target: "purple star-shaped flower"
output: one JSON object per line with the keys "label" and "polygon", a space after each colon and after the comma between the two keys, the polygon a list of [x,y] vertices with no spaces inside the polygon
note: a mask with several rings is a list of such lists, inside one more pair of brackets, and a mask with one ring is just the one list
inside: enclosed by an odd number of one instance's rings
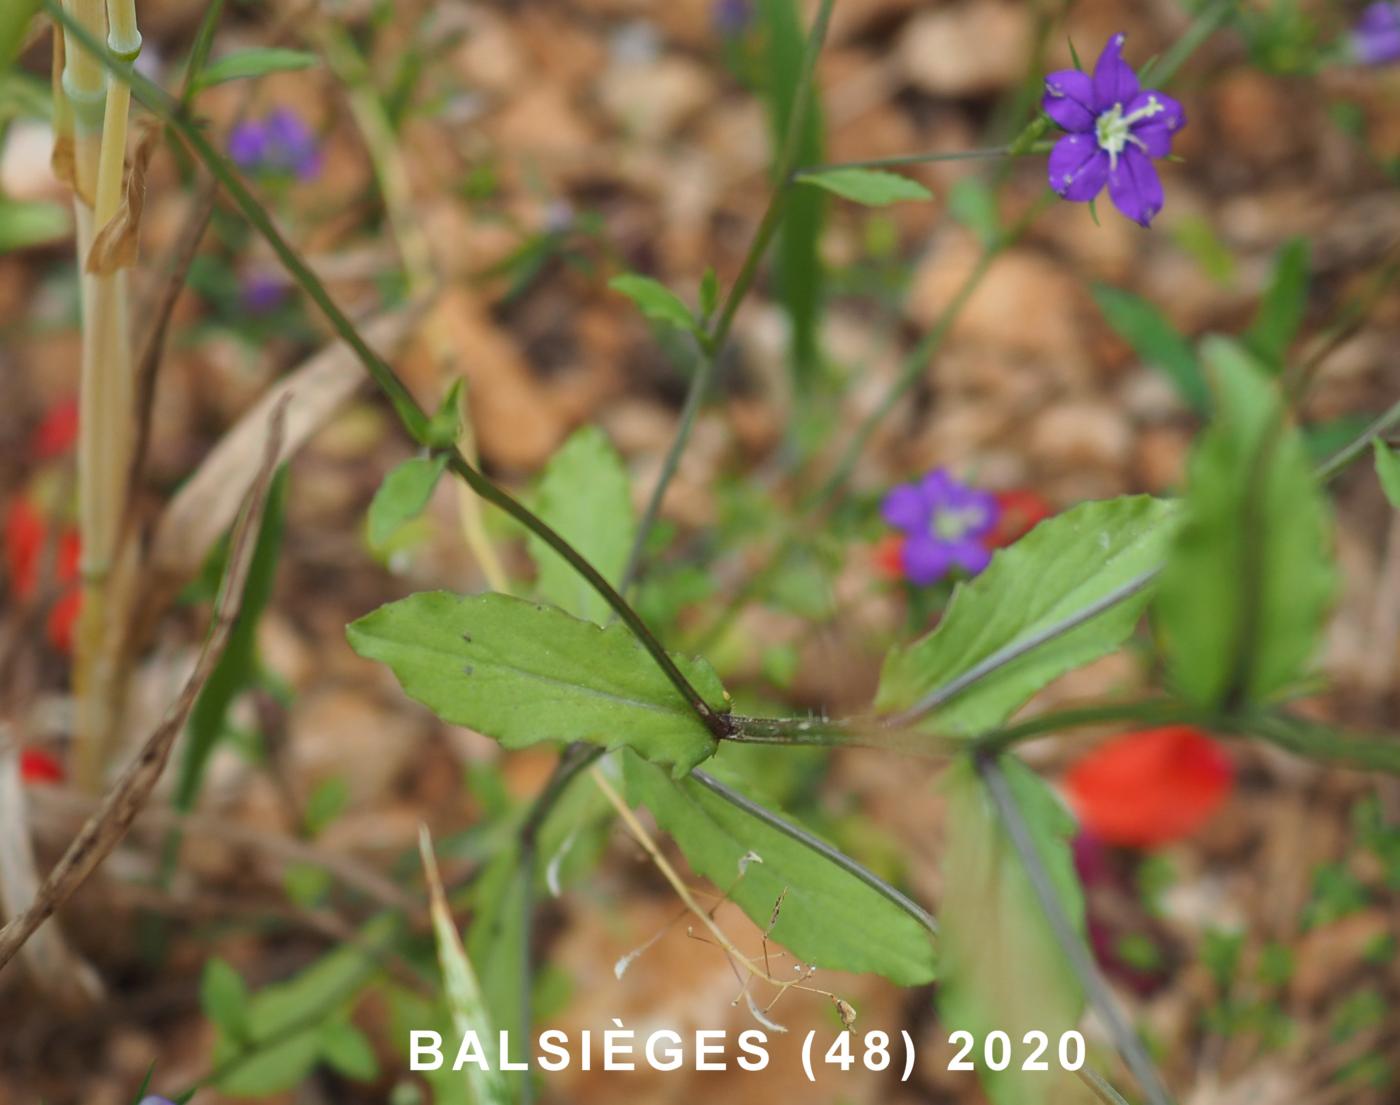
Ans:
{"label": "purple star-shaped flower", "polygon": [[1400,4],[1392,2],[1377,2],[1369,5],[1363,12],[1351,33],[1351,45],[1354,56],[1361,64],[1376,66],[1400,61]]}
{"label": "purple star-shaped flower", "polygon": [[1160,91],[1142,90],[1134,69],[1121,57],[1125,36],[1120,32],[1109,40],[1099,58],[1092,76],[1073,69],[1053,72],[1046,77],[1043,110],[1069,134],[1059,140],[1048,159],[1049,184],[1061,197],[1076,202],[1090,202],[1107,186],[1113,203],[1126,216],[1146,228],[1164,205],[1163,186],[1151,159],[1169,155],[1173,137],[1186,123],[1181,103]]}
{"label": "purple star-shaped flower", "polygon": [[994,495],[959,483],[944,469],[935,469],[917,482],[898,486],[889,491],[882,504],[882,515],[885,521],[907,535],[900,555],[906,578],[917,585],[929,585],[945,577],[956,567],[974,576],[986,567],[991,555],[985,540],[998,522],[999,508]]}

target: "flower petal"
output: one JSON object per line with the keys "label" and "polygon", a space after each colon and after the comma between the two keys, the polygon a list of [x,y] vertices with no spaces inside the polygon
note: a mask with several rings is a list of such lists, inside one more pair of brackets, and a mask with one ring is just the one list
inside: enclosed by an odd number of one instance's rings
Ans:
{"label": "flower petal", "polygon": [[1139,91],[1139,83],[1135,70],[1121,57],[1126,35],[1120,32],[1109,39],[1097,61],[1093,77],[1093,84],[1096,114],[1110,109],[1116,104],[1126,105]]}
{"label": "flower petal", "polygon": [[972,536],[968,535],[946,546],[948,554],[953,562],[970,575],[976,575],[986,568],[991,558],[991,552],[983,543]]}
{"label": "flower petal", "polygon": [[[1179,101],[1159,91],[1149,90],[1141,93],[1130,102],[1124,110],[1128,116],[1143,111],[1144,117],[1131,127],[1133,137],[1140,141],[1148,154],[1155,158],[1165,157],[1170,153],[1173,136],[1187,124],[1185,113]],[[1152,114],[1145,114],[1150,108]]]}
{"label": "flower petal", "polygon": [[1050,185],[1061,197],[1074,202],[1087,202],[1099,194],[1107,180],[1110,164],[1109,155],[1099,148],[1095,140],[1087,134],[1070,134],[1060,139],[1051,152],[1048,163],[1048,176]]}
{"label": "flower petal", "polygon": [[1082,758],[1071,770],[1065,780],[1072,802],[1086,828],[1110,844],[1150,848],[1194,833],[1221,805],[1233,786],[1233,768],[1223,749],[1200,731],[1186,726],[1171,726],[1128,734],[1110,741]]}
{"label": "flower petal", "polygon": [[927,532],[931,511],[925,497],[917,485],[905,484],[893,488],[886,494],[881,507],[881,515],[885,522],[894,527],[909,532]]}
{"label": "flower petal", "polygon": [[1149,226],[1164,204],[1164,191],[1155,167],[1147,154],[1133,146],[1128,146],[1118,157],[1117,166],[1108,173],[1109,194],[1115,206],[1127,217],[1145,227]]}
{"label": "flower petal", "polygon": [[1096,116],[1093,107],[1093,86],[1091,78],[1086,74],[1073,69],[1052,72],[1045,77],[1045,91],[1042,101],[1042,108],[1060,127],[1071,132],[1087,132],[1093,129]]}
{"label": "flower petal", "polygon": [[954,563],[948,544],[929,535],[913,536],[903,546],[902,559],[906,578],[914,584],[924,586],[936,583],[947,575]]}

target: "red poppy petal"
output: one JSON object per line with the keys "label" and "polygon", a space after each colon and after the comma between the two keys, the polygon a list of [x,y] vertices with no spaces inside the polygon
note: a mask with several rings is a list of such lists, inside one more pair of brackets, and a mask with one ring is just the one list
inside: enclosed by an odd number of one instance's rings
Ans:
{"label": "red poppy petal", "polygon": [[65,654],[71,653],[75,625],[81,609],[81,591],[75,586],[55,603],[49,614],[46,628],[49,642],[56,650]]}
{"label": "red poppy petal", "polygon": [[79,405],[75,397],[59,402],[49,409],[35,431],[30,443],[30,456],[36,460],[51,459],[65,454],[71,450],[77,438]]}
{"label": "red poppy petal", "polygon": [[904,579],[903,550],[906,540],[904,536],[896,534],[888,534],[874,546],[873,557],[877,572],[883,578],[897,581]]}
{"label": "red poppy petal", "polygon": [[1222,805],[1233,785],[1233,767],[1221,747],[1198,730],[1187,726],[1171,726],[1129,734],[1107,742],[1078,762],[1065,778],[1070,796],[1085,826],[1108,842],[1125,846],[1154,847],[1186,836],[1200,827]]}
{"label": "red poppy petal", "polygon": [[46,538],[46,523],[27,498],[15,498],[7,507],[4,524],[5,562],[10,584],[18,598],[27,598],[32,595],[38,583],[39,558]]}
{"label": "red poppy petal", "polygon": [[1013,543],[1055,512],[1050,503],[1037,493],[1026,488],[995,493],[1000,515],[997,526],[988,539],[988,545],[993,548],[1001,548]]}
{"label": "red poppy petal", "polygon": [[62,763],[52,754],[38,749],[26,748],[20,752],[20,778],[26,784],[63,782],[66,776]]}

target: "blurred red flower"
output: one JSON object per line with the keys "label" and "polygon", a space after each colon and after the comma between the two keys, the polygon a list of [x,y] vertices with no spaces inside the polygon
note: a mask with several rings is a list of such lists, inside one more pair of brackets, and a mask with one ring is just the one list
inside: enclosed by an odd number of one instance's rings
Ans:
{"label": "blurred red flower", "polygon": [[1221,747],[1198,729],[1188,726],[1170,726],[1127,734],[1103,744],[1073,766],[1066,779],[1071,800],[1085,826],[1098,837],[1113,844],[1150,849],[1194,833],[1223,803],[1233,786],[1233,766]]}
{"label": "blurred red flower", "polygon": [[904,579],[903,550],[906,539],[902,534],[892,533],[884,536],[874,545],[873,554],[876,571],[880,577],[894,582]]}
{"label": "blurred red flower", "polygon": [[987,543],[993,549],[1005,547],[1013,543],[1055,512],[1049,502],[1037,493],[1028,489],[1013,489],[995,493],[999,509],[999,520],[996,528],[989,537]]}
{"label": "blurred red flower", "polygon": [[66,774],[60,761],[50,753],[36,749],[26,748],[20,752],[20,775],[21,781],[28,784],[41,783],[59,783],[65,780]]}
{"label": "blurred red flower", "polygon": [[[49,535],[49,525],[28,498],[18,498],[11,501],[6,511],[3,528],[5,566],[13,593],[18,599],[27,600],[33,597],[40,581],[41,559]],[[81,603],[81,593],[77,583],[80,567],[80,543],[77,531],[69,526],[58,534],[55,547],[54,581],[61,589],[60,596],[49,613],[46,625],[46,636],[55,649],[67,653],[71,651],[73,630]]]}
{"label": "blurred red flower", "polygon": [[72,449],[77,437],[79,407],[75,397],[58,402],[46,412],[30,441],[30,455],[33,460],[45,460],[64,455]]}

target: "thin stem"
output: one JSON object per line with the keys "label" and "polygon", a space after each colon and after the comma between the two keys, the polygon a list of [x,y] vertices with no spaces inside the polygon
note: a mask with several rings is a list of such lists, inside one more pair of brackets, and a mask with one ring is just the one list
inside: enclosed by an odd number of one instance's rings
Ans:
{"label": "thin stem", "polygon": [[[429,417],[394,370],[372,349],[313,272],[280,233],[268,214],[242,181],[236,170],[218,153],[207,136],[163,90],[116,57],[63,10],[56,0],[42,0],[43,7],[82,47],[93,52],[105,67],[130,83],[137,98],[178,133],[219,182],[247,220],[262,235],[292,277],[319,308],[389,400],[404,427],[415,440],[427,444]],[[634,609],[573,546],[544,521],[481,473],[454,448],[447,451],[449,468],[483,498],[500,508],[545,542],[583,576],[628,627],[711,733],[719,738],[728,730],[724,715],[716,711],[683,675]]]}
{"label": "thin stem", "polygon": [[1220,0],[1198,16],[1167,53],[1160,58],[1149,62],[1140,70],[1139,78],[1144,87],[1167,84],[1195,51],[1225,20],[1236,6],[1237,0]]}
{"label": "thin stem", "polygon": [[1071,924],[1003,774],[995,757],[979,755],[975,757],[976,767],[1021,860],[1027,878],[1040,903],[1052,933],[1092,1003],[1108,1028],[1118,1050],[1152,1105],[1170,1105],[1171,1099],[1141,1041],[1123,1014],[1089,954],[1083,940]]}
{"label": "thin stem", "polygon": [[994,159],[1013,155],[1010,145],[960,151],[933,151],[922,153],[864,160],[824,164],[802,168],[795,175],[796,180],[843,169],[883,169],[931,163]]}
{"label": "thin stem", "polygon": [[1335,453],[1315,470],[1315,476],[1320,483],[1329,483],[1348,466],[1368,449],[1373,441],[1383,436],[1400,424],[1400,401],[1397,401],[1351,442]]}
{"label": "thin stem", "polygon": [[939,932],[937,921],[930,913],[907,896],[855,860],[796,824],[789,821],[699,769],[691,772],[691,778],[731,805],[824,858],[882,896],[907,914],[934,936]]}
{"label": "thin stem", "polygon": [[736,315],[756,277],[760,262],[780,225],[791,186],[803,128],[813,99],[815,66],[829,27],[834,0],[823,0],[809,34],[793,106],[787,122],[783,143],[775,164],[775,185],[764,213],[735,278],[710,328],[700,339],[702,359],[689,384],[678,426],[642,515],[621,578],[619,590],[626,595],[640,570],[641,558],[660,511],[661,504],[687,446],[705,395],[710,388]]}

